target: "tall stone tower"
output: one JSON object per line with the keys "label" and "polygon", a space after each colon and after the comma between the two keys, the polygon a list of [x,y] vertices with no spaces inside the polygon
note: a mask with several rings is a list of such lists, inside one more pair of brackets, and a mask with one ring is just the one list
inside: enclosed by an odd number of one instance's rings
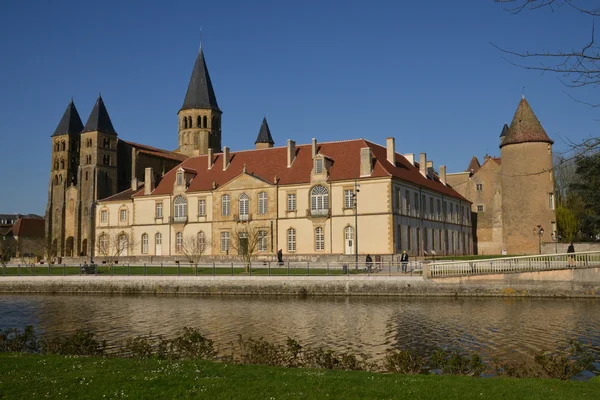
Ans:
{"label": "tall stone tower", "polygon": [[212,148],[214,152],[221,152],[221,117],[222,113],[218,106],[216,98],[206,64],[201,46],[195,63],[182,108],[178,111],[179,127],[178,137],[179,141],[178,152],[191,156],[208,154],[208,149]]}
{"label": "tall stone tower", "polygon": [[79,253],[85,256],[90,256],[92,250],[94,226],[94,208],[96,200],[107,197],[116,193],[118,188],[117,163],[117,135],[100,94],[80,136],[81,143],[80,148],[79,185],[76,214],[77,222],[76,240],[79,248]]}
{"label": "tall stone tower", "polygon": [[[511,124],[507,131],[503,130],[500,147],[502,164],[501,177],[503,225],[503,242],[508,254],[535,254],[539,252],[540,241],[550,241],[555,222],[553,173],[552,175],[552,141],[545,132],[524,96],[518,106]],[[538,232],[538,226],[543,228],[544,232],[541,238],[533,231]]]}
{"label": "tall stone tower", "polygon": [[[45,234],[53,254],[58,256],[71,255],[73,247],[72,229],[73,225],[67,209],[69,205],[67,197],[68,189],[77,185],[77,168],[79,161],[79,147],[80,133],[83,129],[83,124],[72,99],[52,136],[52,152],[48,202],[46,212]],[[72,239],[67,240],[68,236]]]}

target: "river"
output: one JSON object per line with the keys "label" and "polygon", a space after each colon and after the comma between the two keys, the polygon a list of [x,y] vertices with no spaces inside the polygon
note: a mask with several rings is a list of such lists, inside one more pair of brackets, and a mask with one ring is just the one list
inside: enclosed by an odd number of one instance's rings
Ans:
{"label": "river", "polygon": [[349,349],[380,361],[388,348],[410,348],[426,353],[438,347],[455,348],[477,352],[487,359],[498,357],[515,360],[531,359],[534,354],[542,350],[555,349],[573,339],[595,346],[596,359],[600,361],[600,299],[481,298],[315,297],[188,296],[54,295],[0,295],[0,329],[17,328],[33,325],[39,335],[55,336],[73,332],[79,328],[91,329],[115,347],[126,338],[138,335],[157,334],[172,337],[185,326],[194,327],[213,340],[220,352],[225,350],[242,335],[282,343],[290,336],[304,345],[340,350]]}

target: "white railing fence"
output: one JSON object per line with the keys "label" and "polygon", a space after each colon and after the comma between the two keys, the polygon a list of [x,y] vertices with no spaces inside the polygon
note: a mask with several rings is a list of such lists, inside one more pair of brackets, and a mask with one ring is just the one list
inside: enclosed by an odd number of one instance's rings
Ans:
{"label": "white railing fence", "polygon": [[485,274],[527,272],[552,270],[596,267],[600,267],[600,251],[592,251],[588,252],[564,253],[529,256],[509,257],[489,259],[471,260],[448,262],[436,262],[428,264],[425,268],[424,277],[428,278]]}

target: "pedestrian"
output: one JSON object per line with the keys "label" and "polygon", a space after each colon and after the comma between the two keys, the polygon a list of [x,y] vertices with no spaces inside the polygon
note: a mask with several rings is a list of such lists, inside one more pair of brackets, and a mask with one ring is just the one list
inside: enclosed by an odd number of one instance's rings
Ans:
{"label": "pedestrian", "polygon": [[402,272],[405,273],[407,272],[408,261],[409,259],[406,250],[404,250],[401,256],[401,258]]}
{"label": "pedestrian", "polygon": [[[574,267],[575,265],[575,263],[574,256],[572,255],[567,256],[569,257],[568,263],[569,267]],[[569,246],[568,245],[567,253],[575,253],[575,251],[573,243],[571,242]]]}
{"label": "pedestrian", "polygon": [[282,250],[283,249],[279,249],[277,253],[278,265],[283,265]]}
{"label": "pedestrian", "polygon": [[372,259],[369,253],[366,257],[365,261],[366,265],[366,268],[368,272],[371,272],[372,263]]}

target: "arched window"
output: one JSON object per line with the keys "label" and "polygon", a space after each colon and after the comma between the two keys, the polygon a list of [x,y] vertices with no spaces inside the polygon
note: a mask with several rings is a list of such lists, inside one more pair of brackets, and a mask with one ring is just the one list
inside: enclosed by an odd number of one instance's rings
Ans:
{"label": "arched window", "polygon": [[61,169],[65,169],[65,163],[64,159],[61,159],[60,163]]}
{"label": "arched window", "polygon": [[247,220],[248,218],[248,212],[249,208],[248,203],[249,203],[249,199],[247,194],[244,193],[240,195],[239,200],[239,216],[240,220]]}
{"label": "arched window", "polygon": [[56,175],[54,179],[55,186],[58,186],[58,175]]}
{"label": "arched window", "polygon": [[66,145],[65,141],[62,141],[61,144],[61,150],[64,151],[65,151],[66,147]]}
{"label": "arched window", "polygon": [[55,150],[56,152],[60,151],[60,146],[59,142],[56,142],[55,145]]}
{"label": "arched window", "polygon": [[207,118],[205,115],[203,118],[203,127],[206,128],[207,128]]}
{"label": "arched window", "polygon": [[54,163],[54,170],[58,170],[59,168],[59,162],[57,158]]}
{"label": "arched window", "polygon": [[159,256],[162,255],[162,237],[161,233],[156,233],[155,238],[155,255]]}
{"label": "arched window", "polygon": [[62,184],[63,182],[63,180],[62,175],[59,175],[59,183]]}
{"label": "arched window", "polygon": [[143,234],[142,237],[142,250],[141,248],[142,254],[147,254],[148,252],[149,241],[148,240],[148,236],[147,234]]}
{"label": "arched window", "polygon": [[190,115],[188,118],[188,127],[191,128],[192,128],[193,124],[192,126],[192,118]]}
{"label": "arched window", "polygon": [[199,128],[203,127],[201,125],[202,121],[202,117],[200,116],[198,116],[197,119],[197,127]]}
{"label": "arched window", "polygon": [[226,194],[222,196],[222,216],[229,216],[230,214],[230,196]]}
{"label": "arched window", "polygon": [[86,156],[86,164],[89,164],[87,165],[91,164],[92,160],[92,156],[89,154],[87,155]]}
{"label": "arched window", "polygon": [[296,232],[294,228],[289,228],[287,231],[287,248],[288,252],[295,252],[296,250]]}
{"label": "arched window", "polygon": [[262,215],[262,214],[266,214],[268,210],[268,200],[267,193],[265,192],[260,192],[258,195],[258,213]]}
{"label": "arched window", "polygon": [[128,250],[129,244],[127,234],[123,233],[118,236],[118,255],[127,256],[128,254]]}
{"label": "arched window", "polygon": [[183,129],[187,129],[188,125],[187,127],[187,117],[183,117],[182,123],[182,127]]}
{"label": "arched window", "polygon": [[108,148],[110,148],[110,139],[106,138],[104,138],[103,141],[103,147]]}
{"label": "arched window", "polygon": [[181,253],[183,249],[183,234],[182,232],[178,232],[176,235],[176,252]]}
{"label": "arched window", "polygon": [[311,215],[322,215],[328,213],[328,190],[323,186],[315,186],[311,191]]}
{"label": "arched window", "polygon": [[317,227],[315,230],[315,250],[320,251],[324,250],[325,244],[325,239],[324,232],[322,227]]}
{"label": "arched window", "polygon": [[175,198],[174,203],[174,215],[177,222],[177,219],[184,220],[187,216],[187,201],[185,197],[180,195]]}
{"label": "arched window", "polygon": [[98,242],[98,253],[100,253],[100,255],[104,255],[108,254],[109,250],[109,243],[108,236],[104,233],[100,235]]}
{"label": "arched window", "polygon": [[198,243],[198,247],[199,253],[203,253],[205,250],[206,244],[205,235],[203,231],[200,231],[197,236]]}

